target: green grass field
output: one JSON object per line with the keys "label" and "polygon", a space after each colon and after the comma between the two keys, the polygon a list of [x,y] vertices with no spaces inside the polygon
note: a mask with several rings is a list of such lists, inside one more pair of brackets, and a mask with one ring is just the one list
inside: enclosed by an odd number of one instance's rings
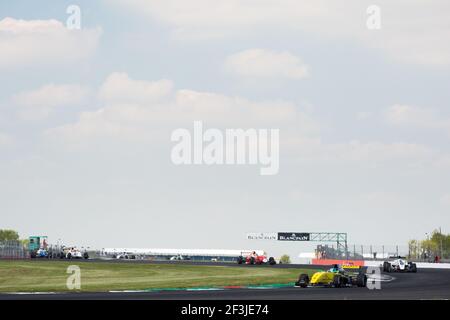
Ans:
{"label": "green grass field", "polygon": [[231,266],[206,266],[174,264],[119,263],[70,261],[0,261],[0,292],[28,292],[67,291],[66,282],[70,274],[66,273],[68,265],[78,265],[81,270],[81,291],[135,290],[143,289],[170,288],[215,287],[234,285],[257,285],[281,283],[290,283],[296,281],[300,273],[314,273],[311,269],[257,267],[247,268]]}

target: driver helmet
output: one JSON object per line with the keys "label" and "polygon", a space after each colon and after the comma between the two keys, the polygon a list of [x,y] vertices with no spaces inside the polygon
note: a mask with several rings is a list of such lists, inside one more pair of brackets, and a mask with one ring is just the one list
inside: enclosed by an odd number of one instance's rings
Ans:
{"label": "driver helmet", "polygon": [[329,270],[332,272],[339,272],[340,269],[338,264],[334,264],[332,268]]}

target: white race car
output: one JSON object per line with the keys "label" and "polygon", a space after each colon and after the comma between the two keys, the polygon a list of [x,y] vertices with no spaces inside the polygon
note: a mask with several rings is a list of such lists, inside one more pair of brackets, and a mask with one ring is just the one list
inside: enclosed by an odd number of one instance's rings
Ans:
{"label": "white race car", "polygon": [[71,259],[88,259],[89,257],[88,253],[87,252],[83,252],[74,247],[67,247],[69,248],[64,248],[64,249],[61,255],[62,258]]}
{"label": "white race car", "polygon": [[408,262],[405,258],[399,257],[389,261],[384,261],[383,266],[383,271],[386,272],[411,272],[415,273],[417,272],[417,268],[416,264],[412,262]]}
{"label": "white race car", "polygon": [[114,255],[113,258],[118,259],[136,259],[136,255],[135,255],[131,253],[119,253],[121,254]]}

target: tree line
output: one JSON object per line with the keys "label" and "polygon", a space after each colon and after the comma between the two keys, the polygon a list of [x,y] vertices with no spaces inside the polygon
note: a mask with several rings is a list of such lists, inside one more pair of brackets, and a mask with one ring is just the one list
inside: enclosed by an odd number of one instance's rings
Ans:
{"label": "tree line", "polygon": [[19,236],[18,232],[14,230],[2,229],[0,229],[0,242],[11,241],[17,241],[20,239]]}
{"label": "tree line", "polygon": [[428,239],[418,240],[410,240],[408,244],[409,250],[409,257],[415,259],[420,259],[434,261],[438,258],[438,260],[443,259],[450,259],[450,234],[443,234],[438,230],[434,230],[431,235],[426,238]]}
{"label": "tree line", "polygon": [[17,231],[9,229],[0,229],[0,243],[10,241],[20,241],[21,243],[24,247],[27,247],[29,242],[29,239],[20,239],[19,233]]}

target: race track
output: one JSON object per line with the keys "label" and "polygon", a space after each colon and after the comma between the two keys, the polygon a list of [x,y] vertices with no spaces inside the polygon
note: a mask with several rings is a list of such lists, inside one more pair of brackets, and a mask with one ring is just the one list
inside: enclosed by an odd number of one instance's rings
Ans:
{"label": "race track", "polygon": [[[32,294],[0,294],[0,300],[31,299],[50,299],[54,300],[91,299],[99,300],[110,299],[128,299],[139,300],[143,299],[194,300],[275,300],[338,299],[356,299],[361,300],[376,299],[450,299],[450,269],[419,269],[417,273],[393,273],[386,276],[389,281],[382,281],[380,290],[370,290],[366,288],[292,288],[236,289],[206,290],[202,291],[172,291],[144,292],[140,291],[132,292],[114,292],[80,293]],[[246,266],[241,267],[259,268],[264,267],[288,268],[293,267],[314,267],[309,265]],[[192,264],[192,262],[182,262],[180,263]],[[219,264],[229,266],[231,264]],[[389,279],[390,275],[394,279]]]}

